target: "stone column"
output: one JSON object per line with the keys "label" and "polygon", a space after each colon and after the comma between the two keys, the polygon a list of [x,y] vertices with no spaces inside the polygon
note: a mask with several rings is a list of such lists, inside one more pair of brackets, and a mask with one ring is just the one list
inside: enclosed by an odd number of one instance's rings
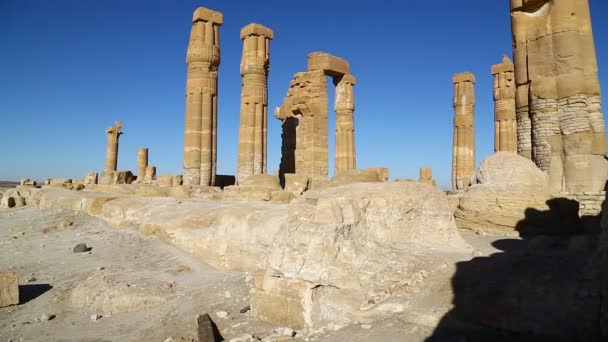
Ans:
{"label": "stone column", "polygon": [[259,24],[252,23],[242,28],[240,35],[243,42],[243,51],[240,69],[242,80],[241,104],[239,138],[237,181],[241,181],[253,174],[264,174],[267,170],[267,119],[268,95],[267,83],[269,68],[269,47],[270,41],[273,37],[273,31]]}
{"label": "stone column", "polygon": [[[544,0],[534,1],[510,0],[518,114],[518,130],[518,142],[520,153],[526,154],[526,143],[530,141],[531,157],[538,167],[549,174],[552,190],[574,193],[602,191],[608,177],[608,164],[603,157],[607,150],[598,76],[597,64],[589,11],[588,0]],[[519,126],[530,127],[530,131],[520,130]]]}
{"label": "stone column", "polygon": [[104,171],[117,171],[117,166],[118,148],[119,136],[124,133],[121,130],[122,126],[120,121],[116,121],[114,126],[110,127],[106,130],[107,138],[107,146],[105,164]]}
{"label": "stone column", "polygon": [[356,168],[356,162],[354,128],[354,114],[355,104],[353,91],[353,87],[356,83],[355,77],[351,75],[344,75],[338,78],[334,78],[334,84],[336,85],[335,96],[336,129],[335,144],[335,174],[337,175],[342,171]]}
{"label": "stone column", "polygon": [[436,183],[432,175],[432,169],[429,167],[421,167],[420,170],[420,176],[419,181],[425,183],[435,186],[436,186]]}
{"label": "stone column", "polygon": [[507,56],[503,56],[502,64],[492,65],[491,72],[494,77],[494,91],[495,113],[495,144],[494,151],[497,152],[501,151],[506,152],[517,152],[517,125],[515,103],[514,66],[512,62]]}
{"label": "stone column", "polygon": [[138,149],[137,160],[137,169],[138,171],[137,176],[137,180],[140,181],[144,180],[145,178],[146,167],[148,166],[148,148],[143,147]]}
{"label": "stone column", "polygon": [[452,174],[452,185],[455,190],[464,190],[468,188],[470,178],[475,174],[475,147],[474,124],[474,115],[475,97],[474,86],[476,82],[474,75],[469,72],[453,75],[454,93],[453,104],[455,113],[454,118],[453,149]]}
{"label": "stone column", "polygon": [[156,179],[156,167],[152,166],[147,166],[145,169],[145,173],[144,180],[147,181],[151,181]]}
{"label": "stone column", "polygon": [[187,75],[184,145],[184,185],[212,185],[214,181],[216,170],[217,91],[217,72],[220,61],[219,36],[219,28],[223,22],[223,17],[221,13],[200,7],[194,11],[191,32],[186,61],[188,70]]}

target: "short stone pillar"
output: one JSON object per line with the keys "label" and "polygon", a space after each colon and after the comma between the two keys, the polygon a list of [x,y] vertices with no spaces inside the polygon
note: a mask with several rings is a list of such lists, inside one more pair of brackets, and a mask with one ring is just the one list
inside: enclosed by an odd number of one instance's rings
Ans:
{"label": "short stone pillar", "polygon": [[212,185],[215,179],[217,154],[217,98],[218,68],[220,63],[219,28],[223,22],[223,14],[201,7],[196,9],[193,15],[191,32],[187,54],[187,71],[184,146],[184,184],[189,185]]}
{"label": "short stone pillar", "polygon": [[514,66],[511,60],[505,55],[503,58],[502,63],[492,66],[491,71],[494,78],[495,125],[495,143],[494,152],[517,152],[517,125],[515,103],[515,93],[516,91],[514,77]]}
{"label": "short stone pillar", "polygon": [[146,167],[148,166],[148,148],[143,147],[138,149],[137,160],[137,177],[138,181],[145,180]]}
{"label": "short stone pillar", "polygon": [[429,167],[421,167],[420,170],[420,176],[419,181],[425,183],[429,184],[433,186],[436,186],[436,182],[433,178],[432,173],[432,169]]}
{"label": "short stone pillar", "polygon": [[116,121],[114,126],[110,127],[106,130],[107,138],[107,148],[106,153],[105,166],[104,171],[116,171],[117,169],[118,148],[119,136],[124,133],[121,131],[122,126],[120,121]]}
{"label": "short stone pillar", "polygon": [[147,166],[145,170],[144,182],[145,181],[149,181],[156,180],[156,167],[154,166]]}
{"label": "short stone pillar", "polygon": [[452,172],[452,185],[455,190],[464,190],[468,188],[470,179],[475,174],[475,150],[474,119],[475,97],[474,86],[476,82],[474,75],[469,72],[453,75],[454,93],[453,104],[455,115],[454,114],[453,149]]}
{"label": "short stone pillar", "polygon": [[93,184],[97,184],[98,182],[98,173],[94,172],[90,172],[86,173],[83,179],[83,184],[88,185]]}
{"label": "short stone pillar", "polygon": [[237,180],[241,181],[254,174],[265,174],[267,170],[267,137],[268,93],[267,84],[269,65],[270,40],[273,39],[273,31],[259,24],[251,23],[241,29],[241,40],[243,40],[243,50],[240,69],[242,81],[238,161]]}

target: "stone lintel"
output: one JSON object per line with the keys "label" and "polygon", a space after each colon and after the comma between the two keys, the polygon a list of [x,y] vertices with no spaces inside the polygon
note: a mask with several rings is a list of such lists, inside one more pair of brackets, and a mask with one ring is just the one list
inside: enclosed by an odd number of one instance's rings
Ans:
{"label": "stone lintel", "polygon": [[357,80],[356,77],[350,74],[344,74],[340,80],[341,81],[346,81],[353,85],[355,85],[357,84]]}
{"label": "stone lintel", "polygon": [[512,61],[506,56],[503,56],[503,60],[502,63],[498,64],[492,66],[491,71],[492,75],[494,75],[505,72],[514,72],[514,65]]}
{"label": "stone lintel", "polygon": [[223,25],[223,14],[219,12],[208,9],[203,7],[198,7],[194,12],[192,21],[195,22],[200,21],[211,22],[218,25]]}
{"label": "stone lintel", "polygon": [[254,23],[250,23],[242,28],[240,32],[240,36],[241,40],[243,40],[248,36],[262,36],[266,37],[270,39],[273,39],[273,31],[270,29],[260,24]]}
{"label": "stone lintel", "polygon": [[317,70],[322,70],[328,75],[334,77],[343,75],[350,74],[350,70],[349,63],[345,59],[331,55],[331,54],[323,52],[313,52],[308,55],[308,71]]}
{"label": "stone lintel", "polygon": [[474,75],[470,72],[464,72],[459,74],[453,75],[452,80],[454,84],[465,82],[469,82],[476,83],[476,80]]}

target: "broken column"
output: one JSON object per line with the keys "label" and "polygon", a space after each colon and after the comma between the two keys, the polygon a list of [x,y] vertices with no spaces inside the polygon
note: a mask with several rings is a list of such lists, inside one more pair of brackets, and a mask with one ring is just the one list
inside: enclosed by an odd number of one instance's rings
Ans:
{"label": "broken column", "polygon": [[238,164],[237,179],[241,181],[254,174],[265,174],[267,170],[267,109],[268,105],[267,84],[269,65],[269,47],[270,41],[273,37],[273,31],[259,24],[252,23],[242,28],[240,35],[243,42],[243,51],[240,70],[242,78],[241,109],[240,118]]}
{"label": "broken column", "polygon": [[124,133],[121,131],[122,126],[120,121],[116,121],[114,126],[110,127],[106,130],[107,136],[107,145],[105,165],[104,171],[117,171],[117,162],[118,148],[119,136]]}
{"label": "broken column", "polygon": [[148,148],[143,148],[143,147],[138,149],[137,160],[137,168],[138,172],[137,175],[138,181],[141,181],[145,179],[146,168],[148,165]]}
{"label": "broken column", "polygon": [[511,9],[513,48],[514,53],[518,128],[518,149],[520,154],[529,155],[538,167],[549,174],[552,189],[571,193],[594,192],[602,190],[608,177],[608,164],[603,157],[606,152],[605,128],[601,108],[600,90],[594,42],[592,32],[588,0],[545,0],[533,1],[511,0]]}
{"label": "broken column", "polygon": [[474,75],[469,72],[464,72],[453,76],[454,92],[453,104],[455,113],[454,118],[453,147],[452,176],[452,185],[455,190],[464,190],[468,188],[470,178],[475,174],[475,148],[474,125],[474,113],[475,99],[474,86],[476,82]]}
{"label": "broken column", "polygon": [[156,167],[154,166],[147,166],[145,170],[145,174],[144,179],[145,181],[149,181],[156,180]]}
{"label": "broken column", "polygon": [[220,61],[219,36],[219,28],[223,22],[223,17],[221,13],[200,7],[196,9],[193,15],[193,20],[186,62],[188,67],[187,76],[184,145],[184,184],[189,185],[213,185],[216,171],[217,117],[217,72]]}
{"label": "broken column", "polygon": [[436,183],[432,175],[432,169],[429,167],[421,167],[420,170],[420,176],[419,181],[425,183],[429,184],[436,187]]}
{"label": "broken column", "polygon": [[495,113],[495,143],[494,152],[517,152],[517,125],[515,105],[514,65],[510,59],[505,55],[503,58],[502,63],[492,66],[491,72],[494,77],[494,91]]}

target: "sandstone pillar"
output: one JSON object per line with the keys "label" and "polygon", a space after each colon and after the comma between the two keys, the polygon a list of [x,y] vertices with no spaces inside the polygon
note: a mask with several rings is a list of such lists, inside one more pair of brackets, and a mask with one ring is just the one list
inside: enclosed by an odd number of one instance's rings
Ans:
{"label": "sandstone pillar", "polygon": [[141,181],[145,179],[146,168],[148,165],[148,148],[143,148],[143,147],[138,149],[137,160],[137,171],[138,169],[137,177],[138,181]]}
{"label": "sandstone pillar", "polygon": [[184,184],[189,185],[213,185],[216,171],[217,87],[217,72],[220,61],[219,36],[219,28],[223,22],[223,17],[221,13],[200,7],[194,11],[191,32],[186,61],[187,65],[186,103],[185,118],[184,149]]}
{"label": "sandstone pillar", "polygon": [[269,69],[269,45],[273,35],[273,31],[259,24],[252,23],[242,28],[241,33],[241,40],[243,40],[243,51],[240,69],[242,80],[241,107],[240,120],[237,180],[241,181],[253,174],[264,174],[267,170],[267,118],[268,96],[267,82]]}
{"label": "sandstone pillar", "polygon": [[452,80],[455,88],[454,93],[453,104],[455,113],[454,118],[453,149],[452,174],[452,185],[455,190],[463,190],[468,188],[470,178],[475,174],[475,148],[474,125],[474,116],[475,96],[474,87],[476,80],[472,73],[466,72],[452,76]]}
{"label": "sandstone pillar", "polygon": [[335,174],[337,175],[342,171],[356,168],[354,128],[354,114],[355,104],[353,91],[353,87],[356,83],[355,77],[351,75],[344,75],[333,80],[336,86],[335,95],[336,129],[335,144]]}
{"label": "sandstone pillar", "polygon": [[504,56],[501,64],[493,65],[490,71],[494,77],[494,91],[495,113],[495,143],[494,152],[517,152],[517,126],[515,100],[514,65],[508,57]]}
{"label": "sandstone pillar", "polygon": [[107,138],[107,146],[105,164],[104,171],[117,171],[117,166],[118,148],[119,136],[124,133],[121,130],[122,126],[120,121],[116,121],[114,126],[110,127],[106,130]]}
{"label": "sandstone pillar", "polygon": [[156,167],[152,166],[147,166],[145,170],[145,174],[144,179],[146,181],[151,181],[156,179]]}
{"label": "sandstone pillar", "polygon": [[518,136],[518,149],[524,156],[529,148],[531,157],[538,167],[549,174],[552,189],[573,193],[602,191],[608,176],[608,164],[603,157],[606,152],[606,143],[604,121],[602,114],[597,65],[588,4],[588,0],[542,0],[534,1],[510,0],[517,102]]}
{"label": "sandstone pillar", "polygon": [[419,181],[425,183],[435,186],[436,186],[436,182],[433,178],[432,173],[432,169],[429,167],[421,167],[420,170],[420,176]]}

